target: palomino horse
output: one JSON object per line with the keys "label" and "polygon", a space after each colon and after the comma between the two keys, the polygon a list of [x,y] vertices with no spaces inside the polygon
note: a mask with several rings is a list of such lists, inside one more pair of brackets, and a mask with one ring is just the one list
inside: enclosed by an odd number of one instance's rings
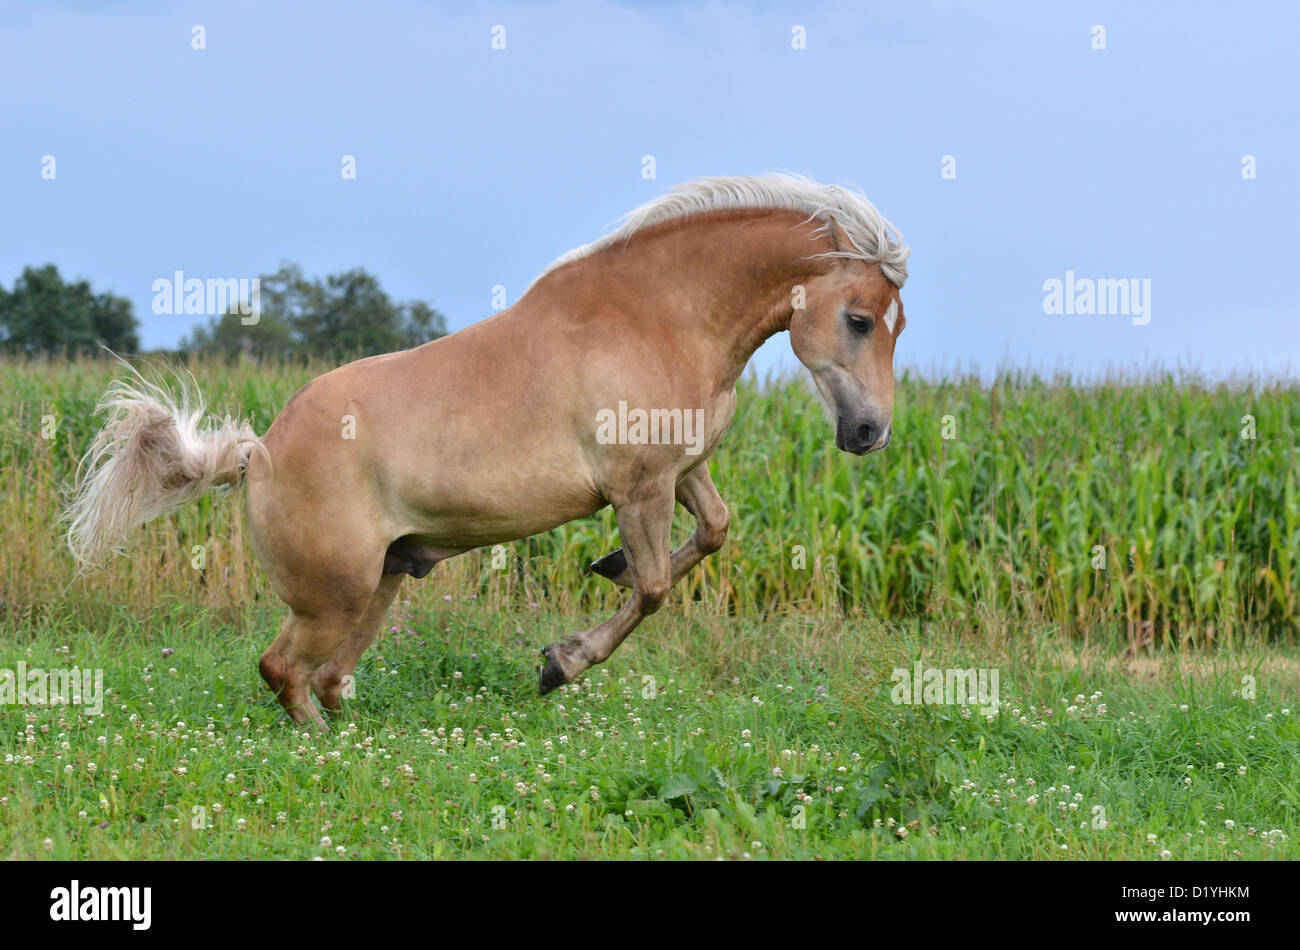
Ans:
{"label": "palomino horse", "polygon": [[[310,693],[329,711],[339,710],[343,684],[375,637],[404,574],[422,578],[437,562],[469,550],[535,535],[613,505],[623,546],[591,567],[632,593],[607,621],[545,648],[539,686],[544,694],[606,659],[684,574],[724,543],[730,517],[705,464],[733,420],[736,382],[759,344],[784,329],[834,417],[836,445],[857,455],[885,448],[891,437],[894,347],[905,323],[900,296],[909,251],[873,205],[856,192],[788,176],[706,179],[686,184],[631,213],[616,232],[561,257],[507,310],[468,328],[409,350],[359,360],[316,378],[291,399],[263,437],[229,417],[203,427],[203,405],[138,377],[117,384],[101,403],[110,418],[85,458],[69,516],[71,551],[83,565],[92,565],[120,546],[131,528],[193,499],[213,485],[245,483],[249,535],[272,584],[291,611],[279,636],[260,658],[260,673],[295,721],[325,725]],[[671,551],[670,526],[676,500],[697,519],[691,538]]]}

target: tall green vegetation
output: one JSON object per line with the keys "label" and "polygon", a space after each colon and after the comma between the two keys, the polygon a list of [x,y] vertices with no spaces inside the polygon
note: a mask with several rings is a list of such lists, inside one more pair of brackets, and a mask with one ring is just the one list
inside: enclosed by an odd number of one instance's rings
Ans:
{"label": "tall green vegetation", "polygon": [[[1049,628],[1080,636],[1125,635],[1137,642],[1214,643],[1292,635],[1300,628],[1300,506],[1295,426],[1300,415],[1300,387],[1293,383],[1206,385],[1160,377],[1085,386],[1050,385],[1039,378],[1006,375],[991,386],[974,379],[899,379],[892,446],[862,459],[838,452],[820,407],[801,380],[744,381],[733,429],[709,464],[733,517],[728,544],[678,585],[687,610],[758,617],[785,611],[948,622],[993,636]],[[175,599],[236,607],[275,599],[246,548],[240,499],[218,494],[140,531],[136,555],[68,586],[74,568],[57,532],[60,492],[97,427],[91,409],[116,369],[106,362],[0,363],[0,534],[0,598],[12,612],[70,599],[146,608]],[[583,569],[619,544],[609,510],[497,552],[475,552],[442,564],[429,578],[404,586],[416,603],[449,593],[493,603],[608,609],[623,593]],[[208,360],[190,365],[215,408],[247,414],[263,432],[296,388],[332,364],[265,367]],[[680,513],[674,541],[685,539],[691,519]],[[204,569],[192,566],[197,545],[205,549]]]}

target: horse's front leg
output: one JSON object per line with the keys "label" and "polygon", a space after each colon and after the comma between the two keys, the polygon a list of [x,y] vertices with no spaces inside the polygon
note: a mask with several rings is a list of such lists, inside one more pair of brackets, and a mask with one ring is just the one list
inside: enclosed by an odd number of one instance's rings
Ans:
{"label": "horse's front leg", "polygon": [[549,646],[543,650],[545,664],[540,671],[540,691],[544,694],[574,679],[590,666],[604,661],[643,619],[660,607],[673,581],[670,556],[670,533],[674,499],[670,485],[663,491],[615,506],[619,530],[631,577],[632,595],[613,616],[596,627]]}
{"label": "horse's front leg", "polygon": [[[696,527],[687,542],[671,553],[671,584],[675,584],[706,557],[720,549],[726,538],[729,524],[729,512],[711,478],[706,461],[702,463],[679,480],[675,490],[677,500],[696,518]],[[625,552],[620,548],[590,564],[589,570],[608,578],[618,585],[628,587],[633,586]]]}

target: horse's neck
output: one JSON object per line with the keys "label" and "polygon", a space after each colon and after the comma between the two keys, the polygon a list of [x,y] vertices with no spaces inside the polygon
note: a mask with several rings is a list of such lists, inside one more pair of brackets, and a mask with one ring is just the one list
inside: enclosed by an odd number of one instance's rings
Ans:
{"label": "horse's neck", "polygon": [[712,212],[659,224],[567,265],[554,277],[535,286],[540,300],[570,296],[576,287],[598,286],[615,273],[610,293],[627,298],[619,301],[620,309],[635,315],[637,327],[690,346],[696,365],[721,389],[734,384],[759,346],[771,336],[788,329],[794,306],[794,288],[826,269],[826,262],[811,257],[834,246],[797,212],[764,210]]}
{"label": "horse's neck", "polygon": [[[826,267],[809,256],[833,246],[813,236],[813,228],[794,212],[753,212],[723,212],[677,222],[660,233],[644,235],[648,259],[668,257],[672,266],[653,266],[646,279],[663,281],[667,275],[681,283],[680,294],[693,301],[692,317],[703,324],[686,327],[687,332],[703,333],[717,345],[717,365],[721,383],[729,386],[737,380],[756,350],[771,336],[789,329],[796,287]],[[625,249],[629,256],[637,251],[634,242]]]}

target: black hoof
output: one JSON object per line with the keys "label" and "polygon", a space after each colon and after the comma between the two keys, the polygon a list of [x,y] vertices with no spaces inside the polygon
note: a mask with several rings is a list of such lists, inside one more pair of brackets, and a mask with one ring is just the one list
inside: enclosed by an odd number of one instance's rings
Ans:
{"label": "black hoof", "polygon": [[589,567],[589,571],[593,572],[610,579],[614,579],[620,576],[627,568],[627,559],[621,548],[596,560]]}
{"label": "black hoof", "polygon": [[541,650],[546,663],[539,669],[539,695],[545,695],[568,681],[556,657],[556,652],[552,646]]}

